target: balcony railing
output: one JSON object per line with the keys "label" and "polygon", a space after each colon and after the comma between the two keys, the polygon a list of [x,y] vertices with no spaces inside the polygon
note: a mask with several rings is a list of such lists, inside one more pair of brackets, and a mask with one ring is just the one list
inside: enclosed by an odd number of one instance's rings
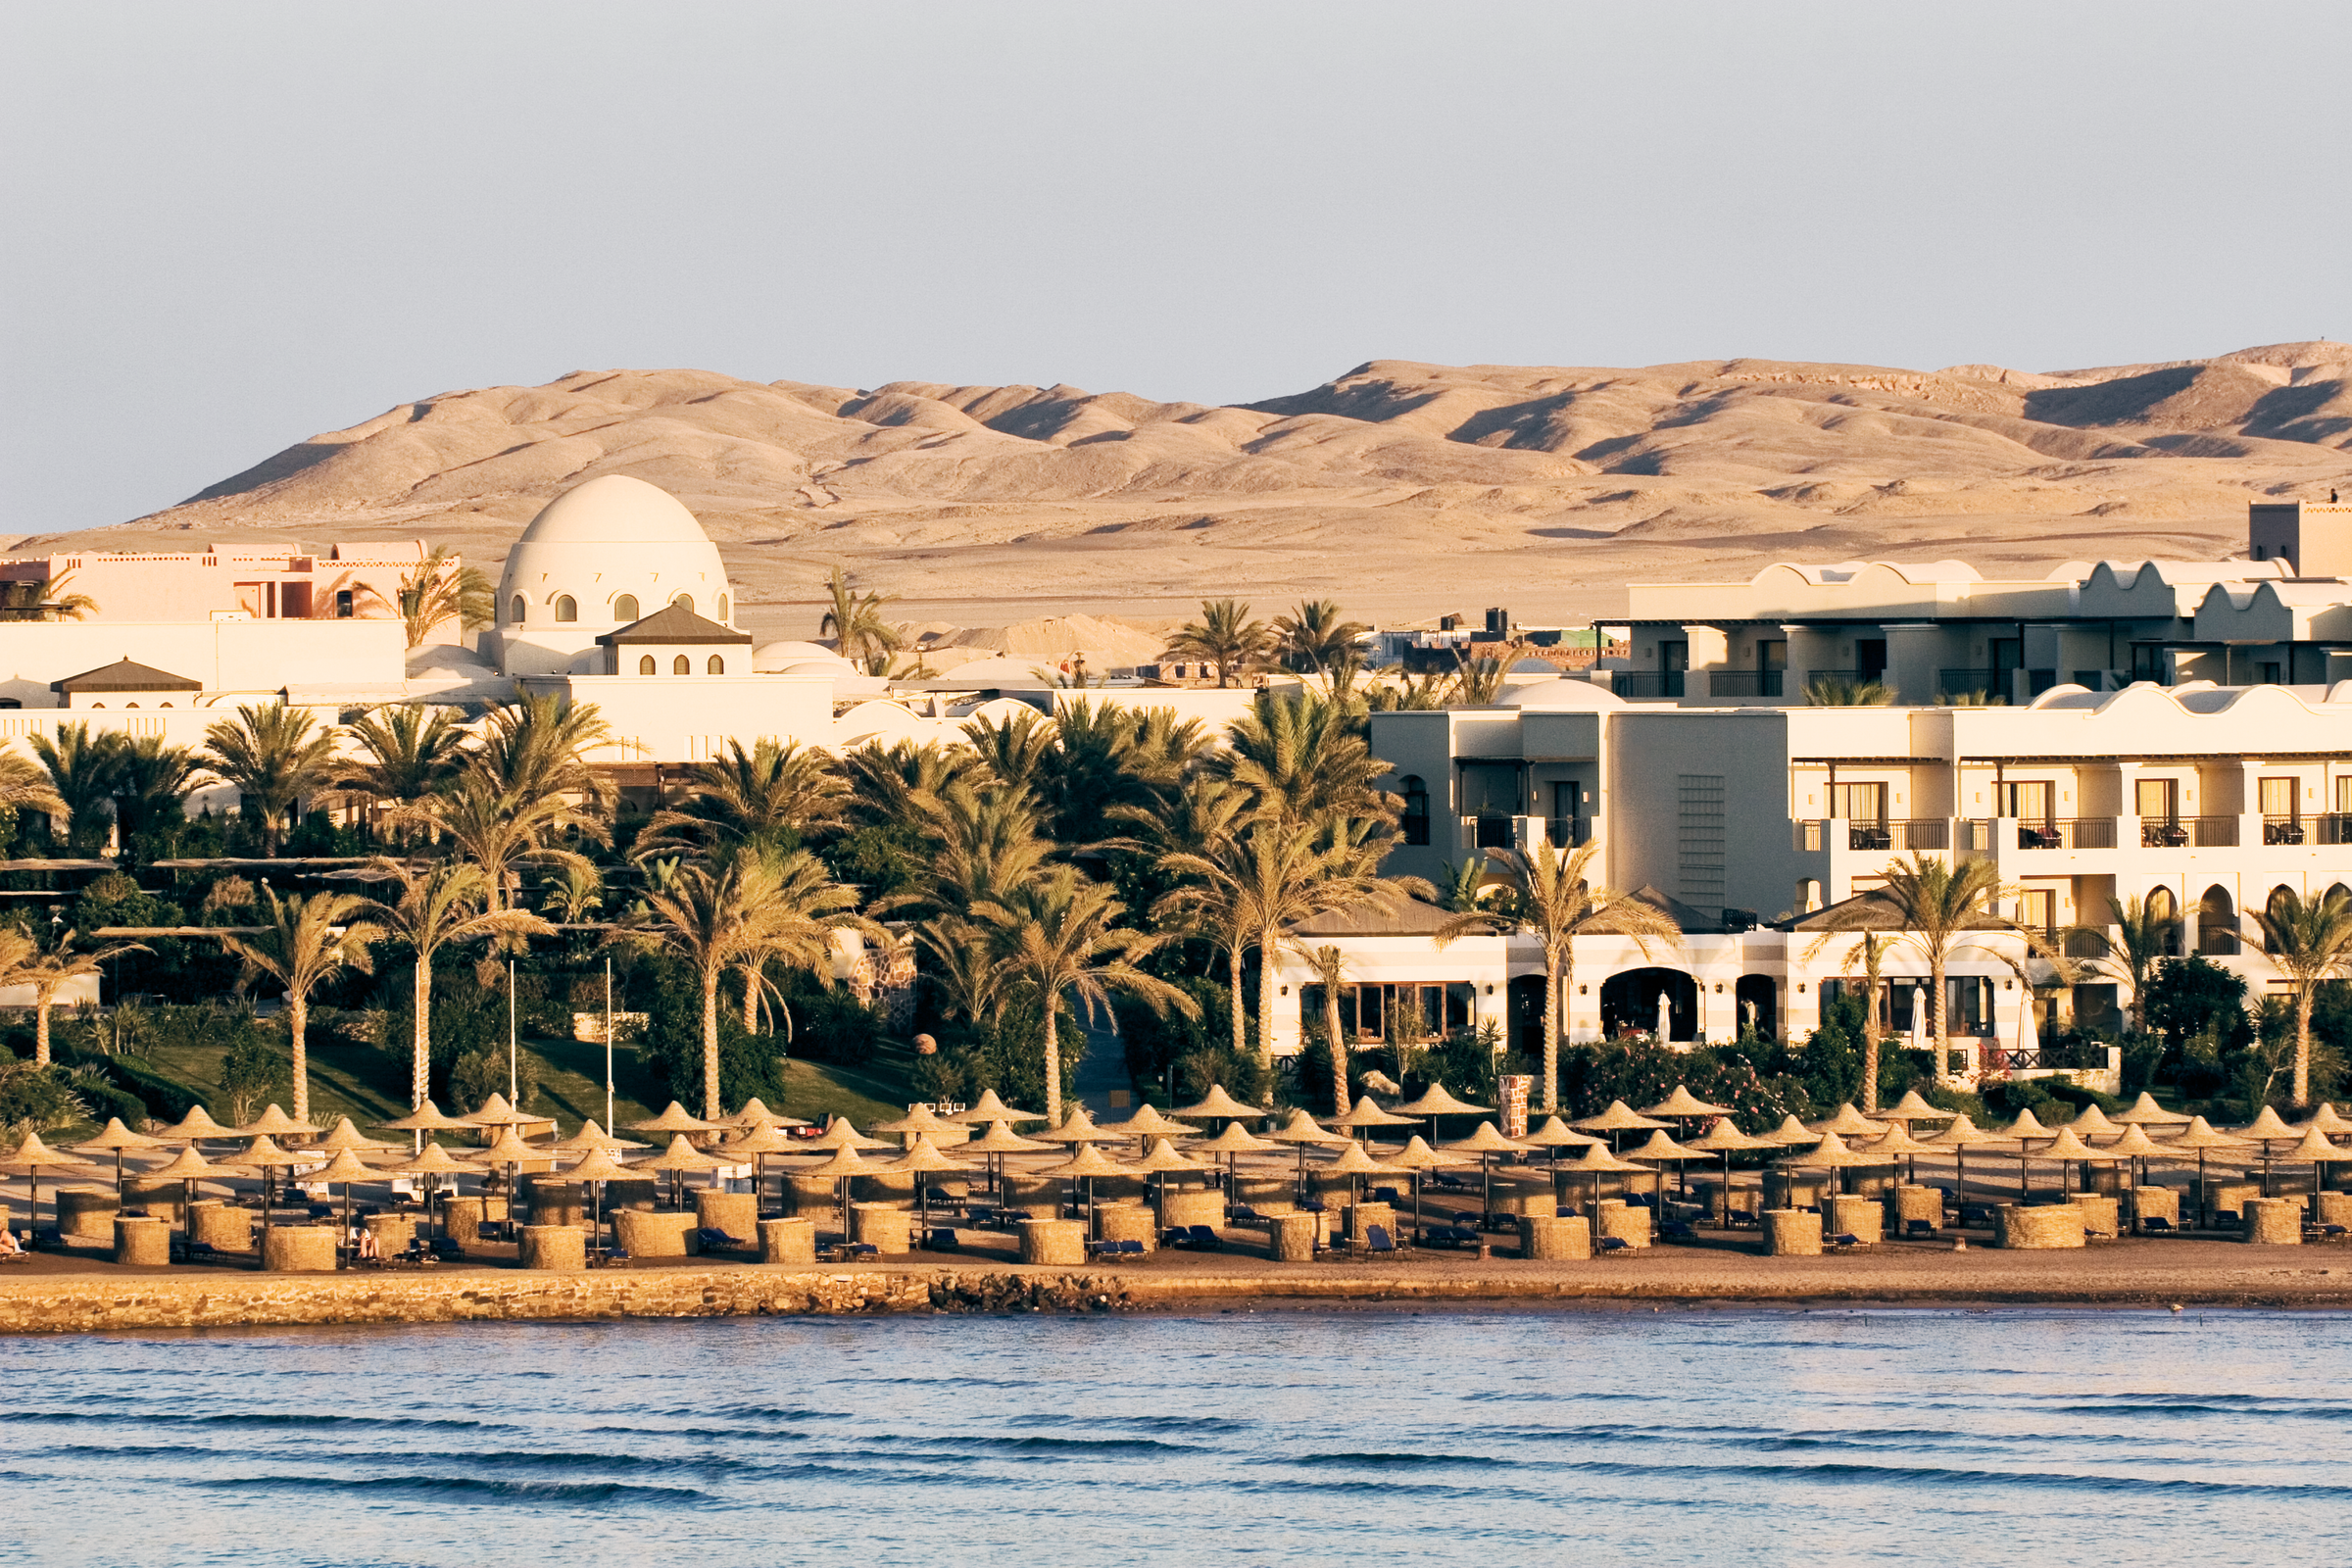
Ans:
{"label": "balcony railing", "polygon": [[2298,846],[2317,841],[2314,833],[2303,820],[2297,817],[2265,814],[2263,826],[2263,843],[2267,846]]}
{"label": "balcony railing", "polygon": [[2005,702],[2010,692],[2009,671],[1987,668],[1944,668],[1938,670],[1937,693],[1942,697],[1955,698],[1983,692],[1990,700]]}
{"label": "balcony railing", "polygon": [[2094,959],[2106,958],[2111,956],[2112,948],[2108,938],[2097,930],[2076,929],[2066,933],[2063,940],[2063,956],[2072,958]]}
{"label": "balcony railing", "polygon": [[1951,829],[1947,818],[1892,820],[1875,823],[1854,822],[1847,824],[1848,849],[1866,852],[1882,851],[1902,852],[1949,849]]}
{"label": "balcony railing", "polygon": [[1515,847],[1513,828],[1516,817],[1498,814],[1482,814],[1465,820],[1476,848],[1484,849],[1492,848],[1510,849]]}
{"label": "balcony railing", "polygon": [[1781,669],[1719,669],[1709,672],[1709,694],[1716,698],[1779,698],[1784,695],[1786,671]]}
{"label": "balcony railing", "polygon": [[1682,697],[1685,693],[1688,675],[1687,671],[1615,671],[1609,677],[1613,695],[1625,700],[1657,700]]}
{"label": "balcony railing", "polygon": [[1545,821],[1545,842],[1553,847],[1566,848],[1581,847],[1591,839],[1591,818],[1581,817],[1547,817]]}
{"label": "balcony railing", "polygon": [[2322,845],[2337,845],[2352,844],[2352,815],[2337,813],[2328,813],[2305,819],[2312,830],[2311,843]]}
{"label": "balcony railing", "polygon": [[2035,822],[2021,820],[2018,825],[2018,847],[2022,850],[2075,850],[2115,848],[2117,843],[2116,817],[2094,817],[2074,819],[2053,819]]}

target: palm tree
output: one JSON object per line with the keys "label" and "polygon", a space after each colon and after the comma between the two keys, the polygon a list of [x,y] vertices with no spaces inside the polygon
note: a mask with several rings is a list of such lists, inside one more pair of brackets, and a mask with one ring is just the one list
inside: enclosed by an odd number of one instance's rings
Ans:
{"label": "palm tree", "polygon": [[112,790],[113,808],[122,846],[127,850],[133,841],[159,828],[166,821],[184,820],[186,803],[198,766],[195,756],[185,748],[168,745],[160,735],[125,738],[118,750]]}
{"label": "palm tree", "polygon": [[51,1065],[51,1016],[59,994],[66,985],[80,978],[102,974],[103,963],[124,955],[151,951],[139,944],[120,944],[88,951],[74,949],[79,933],[68,928],[50,948],[41,948],[37,937],[24,939],[22,947],[12,942],[0,956],[0,963],[13,958],[0,978],[0,983],[29,986],[33,990],[36,1024],[34,1064],[37,1068]]}
{"label": "palm tree", "polygon": [[384,937],[384,929],[360,917],[369,901],[349,893],[319,893],[307,899],[264,887],[259,932],[250,936],[222,935],[223,948],[243,959],[247,977],[267,974],[283,986],[291,1048],[293,1119],[308,1122],[307,1021],[309,996],[317,987],[349,969],[373,974],[372,943]]}
{"label": "palm tree", "polygon": [[407,649],[421,648],[436,629],[454,618],[464,631],[492,623],[495,613],[495,593],[487,576],[476,567],[461,564],[444,546],[431,549],[413,571],[403,574],[398,591],[398,604],[404,623]]}
{"label": "palm tree", "polygon": [[1593,886],[1590,877],[1600,847],[1596,840],[1567,851],[1544,845],[1525,852],[1493,851],[1490,856],[1510,877],[1514,897],[1505,909],[1465,911],[1445,922],[1434,937],[1440,949],[1467,934],[1527,928],[1544,945],[1544,964],[1543,1110],[1556,1110],[1562,1000],[1573,975],[1573,944],[1577,935],[1605,933],[1632,937],[1646,956],[1654,938],[1680,945],[1681,930],[1666,913],[1621,890]]}
{"label": "palm tree", "polygon": [[2131,992],[2131,1015],[2134,1032],[2145,1030],[2142,997],[2159,961],[2178,953],[2180,922],[2136,895],[2109,903],[2116,939],[2109,941],[2105,932],[2078,927],[2084,936],[2097,937],[2101,950],[2087,966],[2122,982]]}
{"label": "palm tree", "polygon": [[1333,1073],[1335,1115],[1345,1115],[1349,1105],[1348,1049],[1344,1033],[1339,992],[1346,981],[1348,967],[1347,954],[1338,946],[1326,944],[1303,953],[1314,983],[1322,988],[1325,1032]]}
{"label": "palm tree", "polygon": [[1213,764],[1233,782],[1250,793],[1256,810],[1300,822],[1343,817],[1389,818],[1395,807],[1373,784],[1388,768],[1373,757],[1361,729],[1346,706],[1312,691],[1257,693],[1250,711],[1234,722],[1228,736],[1229,750]]}
{"label": "palm tree", "polygon": [[379,857],[368,868],[375,877],[400,884],[395,901],[368,900],[355,911],[380,926],[386,938],[407,944],[415,954],[412,1001],[414,1015],[412,1108],[420,1108],[429,1093],[432,960],[442,948],[479,936],[517,937],[548,932],[552,928],[535,913],[488,908],[488,878],[480,866],[460,859],[417,865]]}
{"label": "palm tree", "polygon": [[[837,931],[855,931],[871,941],[888,942],[888,933],[878,924],[855,912],[858,901],[856,891],[836,881],[822,860],[805,850],[782,854],[754,851],[769,860],[774,884],[743,958],[744,1026],[747,1033],[756,1032],[758,1007],[762,992],[770,989],[764,973],[771,960],[811,975],[828,988],[832,982],[833,936]],[[790,1018],[779,998],[778,1007],[790,1032]]]}
{"label": "palm tree", "polygon": [[1889,706],[1895,702],[1895,693],[1882,681],[1849,679],[1845,677],[1825,675],[1814,678],[1805,688],[1806,701],[1813,707],[1861,707]]}
{"label": "palm tree", "polygon": [[1420,711],[1445,710],[1452,699],[1454,682],[1452,677],[1434,671],[1416,675],[1407,675],[1396,680],[1384,680],[1368,683],[1363,690],[1364,703],[1372,711]]}
{"label": "palm tree", "polygon": [[1989,858],[1951,863],[1915,852],[1909,859],[1890,860],[1880,894],[1892,907],[1891,923],[1886,908],[1873,909],[1874,899],[1851,900],[1830,912],[1829,929],[1894,928],[1926,956],[1930,971],[1927,1025],[1935,1044],[1937,1073],[1943,1076],[1948,1066],[1944,1030],[1945,971],[1952,951],[1969,930],[1987,926],[2017,932],[2034,949],[2042,946],[2034,934],[1998,915],[1997,905],[2017,891],[2001,882],[1996,863]]}
{"label": "palm tree", "polygon": [[[0,753],[0,808],[36,811],[53,816],[69,815],[69,808],[58,792],[52,775],[42,767],[12,752]],[[35,735],[36,742],[46,737]]]}
{"label": "palm tree", "polygon": [[601,907],[604,887],[601,875],[593,864],[567,864],[561,867],[552,879],[540,912],[559,924],[583,924]]}
{"label": "palm tree", "polygon": [[837,564],[831,570],[828,586],[830,606],[820,621],[819,635],[833,635],[839,656],[865,668],[869,675],[888,674],[892,655],[905,645],[903,634],[883,617],[882,610],[887,601],[876,591],[860,596],[849,587],[843,568]]}
{"label": "palm tree", "polygon": [[612,742],[612,734],[593,704],[574,704],[558,695],[524,696],[491,713],[466,768],[489,779],[500,790],[520,798],[561,795],[574,798],[585,816],[609,815],[617,795],[612,784],[587,762],[586,753]]}
{"label": "palm tree", "polygon": [[1185,624],[1167,641],[1164,658],[1203,661],[1215,664],[1219,689],[1231,686],[1233,676],[1257,665],[1270,645],[1271,635],[1264,623],[1248,619],[1250,606],[1232,599],[1202,603],[1202,619]]}
{"label": "palm tree", "polygon": [[721,975],[760,945],[778,885],[776,862],[744,848],[714,867],[694,863],[681,864],[662,886],[646,890],[643,911],[627,934],[628,939],[666,953],[686,963],[696,974],[700,988],[704,1067],[704,1117],[714,1120],[721,1115],[718,992]]}
{"label": "palm tree", "polygon": [[339,793],[367,805],[371,829],[377,805],[411,806],[446,788],[464,763],[465,727],[456,710],[443,706],[399,703],[372,710],[347,727],[361,755],[342,763],[336,782]]}
{"label": "palm tree", "polygon": [[2252,913],[2272,962],[2288,977],[2295,1002],[2296,1030],[2292,1086],[2293,1103],[2299,1106],[2310,1103],[2311,1018],[2318,983],[2352,975],[2352,900],[2340,887],[2309,900],[2284,887],[2274,894],[2267,908]]}
{"label": "palm tree", "polygon": [[87,722],[58,725],[54,739],[37,730],[28,736],[28,743],[48,774],[50,795],[65,815],[68,845],[83,854],[94,854],[103,847],[123,740],[119,732],[108,731],[93,735]]}
{"label": "palm tree", "polygon": [[1328,674],[1355,664],[1355,637],[1372,629],[1368,624],[1347,618],[1336,600],[1312,600],[1301,603],[1294,613],[1277,617],[1271,627],[1278,656],[1286,667],[1296,672]]}
{"label": "palm tree", "polygon": [[1003,786],[1042,802],[1044,777],[1057,743],[1054,725],[1033,710],[1025,710],[999,722],[983,716],[965,723],[961,729],[988,769]]}
{"label": "palm tree", "polygon": [[[1035,810],[1024,793],[1001,787],[973,789],[958,783],[928,813],[931,829],[940,845],[924,901],[934,909],[968,916],[978,904],[1004,901],[1038,875],[1055,846],[1041,836]],[[917,902],[902,896],[899,903]]]}
{"label": "palm tree", "polygon": [[30,620],[35,621],[81,620],[100,608],[97,601],[85,594],[64,591],[74,575],[69,571],[52,579],[40,580],[14,580],[0,584],[0,620]]}
{"label": "palm tree", "polygon": [[[1158,811],[1124,807],[1116,815],[1145,829],[1145,839],[1161,871],[1188,877],[1188,865],[1226,867],[1238,863],[1240,840],[1250,824],[1247,793],[1211,775],[1190,781]],[[1149,914],[1154,922],[1171,921],[1201,935],[1226,956],[1228,961],[1231,1039],[1237,1053],[1249,1049],[1244,965],[1250,926],[1243,880],[1217,872],[1198,876],[1156,899]]]}
{"label": "palm tree", "polygon": [[1460,863],[1446,862],[1447,877],[1440,890],[1439,904],[1441,907],[1456,913],[1474,910],[1479,907],[1481,891],[1485,887],[1489,864],[1484,853],[1467,856]]}
{"label": "palm tree", "polygon": [[847,788],[828,755],[815,749],[761,736],[748,752],[739,741],[729,740],[727,756],[692,765],[687,772],[678,806],[657,811],[638,840],[639,851],[656,848],[708,852],[739,843],[778,843],[788,833],[832,825],[842,814]]}
{"label": "palm tree", "polygon": [[207,728],[204,765],[209,772],[234,787],[259,809],[265,856],[276,856],[282,819],[301,800],[325,788],[334,779],[336,726],[319,726],[309,711],[279,702],[263,707],[239,706],[234,721],[214,723]]}
{"label": "palm tree", "polygon": [[568,831],[601,841],[607,834],[602,824],[558,794],[535,795],[497,788],[484,773],[469,768],[452,789],[412,807],[396,808],[391,814],[396,821],[420,825],[437,837],[447,837],[460,854],[487,875],[491,908],[505,907],[512,888],[519,882],[519,866],[526,861],[551,863],[560,868],[586,867],[591,863],[579,853],[552,842]]}
{"label": "palm tree", "polygon": [[[1864,981],[1863,1015],[1863,1111],[1870,1114],[1879,1108],[1879,1067],[1882,1045],[1879,1021],[1879,1000],[1883,991],[1884,960],[1894,945],[1894,940],[1867,930],[1847,952],[1843,963],[1860,967]],[[1804,951],[1808,959],[1816,956],[1839,934],[1826,931]]]}
{"label": "palm tree", "polygon": [[975,909],[979,922],[992,931],[998,960],[1009,976],[1034,988],[1042,1003],[1044,1018],[1044,1072],[1049,1117],[1057,1124],[1061,1117],[1061,1081],[1057,1019],[1063,994],[1073,995],[1088,1015],[1107,1006],[1110,991],[1130,995],[1163,1015],[1172,1007],[1188,1017],[1198,1016],[1198,1004],[1177,988],[1136,966],[1138,961],[1163,945],[1167,938],[1116,925],[1125,908],[1107,887],[1084,879],[1066,865],[1018,889],[1007,901],[987,903]]}

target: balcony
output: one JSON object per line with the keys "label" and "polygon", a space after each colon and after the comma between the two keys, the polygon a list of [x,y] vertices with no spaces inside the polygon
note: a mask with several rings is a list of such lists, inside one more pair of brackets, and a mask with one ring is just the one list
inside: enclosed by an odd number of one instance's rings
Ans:
{"label": "balcony", "polygon": [[[1914,851],[1942,851],[1950,848],[1951,826],[1948,818],[1895,819],[1883,822],[1846,822],[1841,825],[1845,849],[1863,853],[1904,853]],[[1816,853],[1835,840],[1836,819],[1799,819],[1794,825],[1794,848],[1801,852]]]}
{"label": "balcony", "polygon": [[1514,823],[1519,819],[1512,816],[1497,814],[1482,814],[1463,821],[1476,849],[1515,849]]}
{"label": "balcony", "polygon": [[1636,701],[1679,698],[1684,695],[1687,681],[1687,671],[1614,671],[1609,676],[1612,693],[1620,699]]}
{"label": "balcony", "polygon": [[2213,848],[2235,847],[2239,841],[2239,818],[2233,814],[2170,818],[2142,817],[2140,821],[2140,843],[2143,848]]}
{"label": "balcony", "polygon": [[2313,832],[2310,842],[2321,845],[2339,845],[2352,844],[2352,814],[2328,813],[2305,819]]}
{"label": "balcony", "polygon": [[2066,933],[2063,939],[2063,955],[2069,958],[2085,959],[2103,959],[2112,956],[2113,950],[2109,939],[2099,931],[2083,928],[2077,928]]}
{"label": "balcony", "polygon": [[1991,701],[2005,703],[2010,691],[2009,670],[1987,668],[1944,668],[1937,671],[1937,695],[1947,698],[1963,697],[1974,693],[1984,693]]}
{"label": "balcony", "polygon": [[2317,841],[2312,829],[2300,818],[2292,816],[2265,815],[2263,825],[2263,843],[2267,846],[2298,846]]}
{"label": "balcony", "polygon": [[2114,816],[2072,819],[2051,819],[2038,822],[2019,821],[2017,829],[2019,850],[2070,850],[2112,849],[2117,846],[2117,820]]}
{"label": "balcony", "polygon": [[1784,694],[1786,670],[1780,669],[1718,669],[1708,672],[1709,694],[1715,698],[1781,698]]}
{"label": "balcony", "polygon": [[1549,817],[1544,820],[1545,843],[1556,848],[1579,848],[1588,842],[1592,835],[1592,825],[1590,817]]}

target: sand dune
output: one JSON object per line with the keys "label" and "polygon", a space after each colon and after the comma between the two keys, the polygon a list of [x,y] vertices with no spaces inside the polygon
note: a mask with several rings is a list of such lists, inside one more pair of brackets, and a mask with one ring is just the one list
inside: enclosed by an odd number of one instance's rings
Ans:
{"label": "sand dune", "polygon": [[2207,553],[2240,539],[2247,499],[2352,488],[2352,346],[2314,341],[2250,348],[2214,358],[2037,373],[1979,363],[1936,370],[1740,359],[1623,368],[1369,363],[1307,392],[1228,408],[1056,387],[894,382],[867,389],[752,382],[697,370],[574,372],[545,386],[449,391],[294,445],[176,506],[119,526],[46,541],[92,548],[184,547],[185,537],[440,538],[493,564],[523,522],[562,488],[604,472],[624,471],[673,490],[704,518],[742,581],[746,614],[760,631],[805,636],[828,565],[900,599],[903,614],[968,624],[1061,612],[1178,615],[1203,595],[1241,594],[1269,610],[1322,593],[1392,621],[1503,602],[1531,622],[1610,612],[1622,582],[1728,575],[1781,557],[1958,557],[1997,570],[2036,569],[2078,556]]}

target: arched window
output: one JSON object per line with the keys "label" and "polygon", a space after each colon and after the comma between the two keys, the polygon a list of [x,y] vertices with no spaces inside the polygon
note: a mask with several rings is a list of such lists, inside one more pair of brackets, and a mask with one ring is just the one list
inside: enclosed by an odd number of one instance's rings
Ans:
{"label": "arched window", "polygon": [[2180,953],[2180,912],[2177,899],[2170,889],[2160,887],[2151,891],[2146,897],[2143,907],[2146,920],[2158,933],[2158,949],[2165,956],[2178,956]]}
{"label": "arched window", "polygon": [[567,623],[576,622],[578,617],[576,601],[571,595],[561,595],[555,601],[555,620],[560,623]]}
{"label": "arched window", "polygon": [[728,620],[730,612],[730,599],[728,595],[722,593],[716,599],[716,619],[722,623]]}
{"label": "arched window", "polygon": [[101,702],[96,702],[91,705],[92,709],[103,710],[106,705]]}
{"label": "arched window", "polygon": [[1405,843],[1410,846],[1427,846],[1430,842],[1430,804],[1428,791],[1423,778],[1409,774],[1401,780],[1400,792],[1403,803],[1401,822]]}
{"label": "arched window", "polygon": [[638,601],[635,596],[627,594],[619,594],[612,601],[612,613],[615,620],[622,623],[629,623],[641,618]]}
{"label": "arched window", "polygon": [[2230,891],[2218,884],[2208,888],[2200,901],[2198,950],[2203,956],[2232,956],[2238,952],[2234,904]]}
{"label": "arched window", "polygon": [[707,662],[707,673],[713,675],[719,675],[725,672],[724,660],[719,656],[714,655],[710,657]]}
{"label": "arched window", "polygon": [[[174,706],[170,702],[166,702],[159,705],[165,709],[170,709]],[[1,703],[0,706],[7,706]]]}
{"label": "arched window", "polygon": [[510,608],[510,623],[518,625],[524,623],[526,618],[526,601],[519,593],[512,598]]}
{"label": "arched window", "polygon": [[673,661],[673,674],[680,675],[688,675],[691,671],[691,662],[689,657],[681,654],[675,657]]}
{"label": "arched window", "polygon": [[13,698],[0,698],[0,710],[21,710],[23,706],[21,700]]}
{"label": "arched window", "polygon": [[140,705],[135,702],[125,704],[126,709],[133,710],[138,709]]}
{"label": "arched window", "polygon": [[650,655],[642,656],[639,662],[638,671],[640,675],[650,676],[657,673],[657,665],[654,657]]}
{"label": "arched window", "polygon": [[694,612],[696,608],[695,601],[691,594],[682,592],[674,596],[672,603],[690,613]]}
{"label": "arched window", "polygon": [[[2299,902],[2297,895],[2284,884],[2274,887],[2266,905],[2266,912],[2273,923],[2283,923],[2291,918],[2291,912]],[[2269,930],[2264,931],[2264,948],[2266,953],[2277,954],[2279,948]]]}
{"label": "arched window", "polygon": [[2341,900],[2352,901],[2352,889],[2340,882],[2331,885],[2323,896],[2323,902]]}

